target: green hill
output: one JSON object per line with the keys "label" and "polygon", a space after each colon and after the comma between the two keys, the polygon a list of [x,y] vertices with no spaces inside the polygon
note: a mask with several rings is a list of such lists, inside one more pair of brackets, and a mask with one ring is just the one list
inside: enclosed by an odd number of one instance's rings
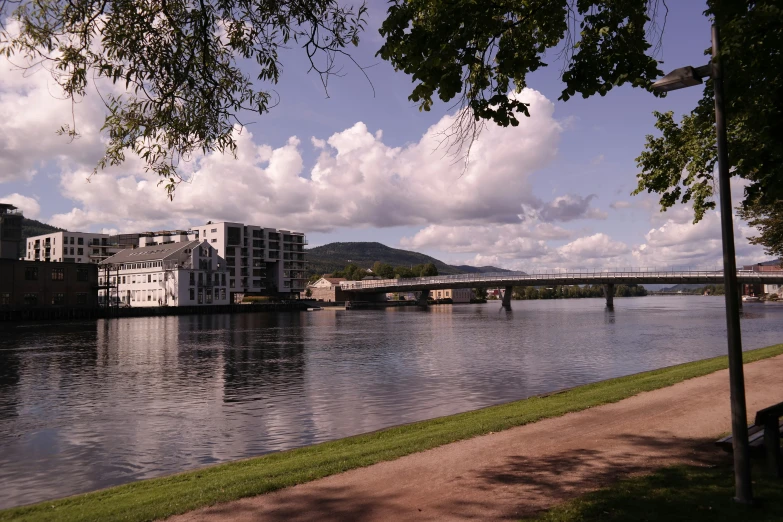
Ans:
{"label": "green hill", "polygon": [[33,219],[24,218],[22,222],[22,240],[26,245],[27,238],[64,230]]}
{"label": "green hill", "polygon": [[390,264],[394,266],[405,266],[432,263],[436,266],[440,275],[447,275],[480,272],[507,271],[493,267],[452,266],[430,256],[416,252],[392,248],[377,242],[336,242],[306,250],[309,274],[326,274],[343,269],[348,263],[353,263],[364,268],[369,268],[377,261]]}

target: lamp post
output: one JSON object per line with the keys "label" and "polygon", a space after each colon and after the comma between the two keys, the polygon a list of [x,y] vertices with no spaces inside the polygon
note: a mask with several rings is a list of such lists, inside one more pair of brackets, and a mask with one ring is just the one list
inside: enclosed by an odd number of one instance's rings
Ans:
{"label": "lamp post", "polygon": [[737,280],[730,185],[730,174],[729,169],[723,91],[723,80],[719,54],[719,29],[715,23],[712,27],[712,59],[710,64],[698,68],[688,67],[677,69],[653,84],[653,89],[661,93],[701,84],[703,78],[711,78],[713,82],[715,107],[720,203],[726,312],[731,406],[733,452],[735,476],[735,500],[740,503],[749,504],[753,502],[750,467],[745,392],[739,312],[739,288]]}

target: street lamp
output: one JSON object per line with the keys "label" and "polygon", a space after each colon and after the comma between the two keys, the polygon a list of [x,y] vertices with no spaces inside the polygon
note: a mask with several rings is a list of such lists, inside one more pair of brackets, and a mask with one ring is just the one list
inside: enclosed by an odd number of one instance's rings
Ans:
{"label": "street lamp", "polygon": [[723,92],[723,81],[719,53],[719,31],[716,23],[712,27],[712,59],[709,65],[697,68],[686,67],[675,70],[653,84],[653,89],[657,92],[666,92],[700,84],[703,78],[712,78],[713,82],[715,105],[720,203],[726,311],[730,384],[733,452],[735,477],[735,500],[740,503],[749,504],[753,502],[750,467],[746,405],[742,355],[741,334],[739,316],[739,289],[737,281],[730,184]]}

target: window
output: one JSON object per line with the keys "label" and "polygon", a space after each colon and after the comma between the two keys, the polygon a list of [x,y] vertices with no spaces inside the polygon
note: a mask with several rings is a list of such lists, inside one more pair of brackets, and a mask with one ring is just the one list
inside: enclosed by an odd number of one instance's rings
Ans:
{"label": "window", "polygon": [[220,285],[220,274],[216,273],[215,272],[214,277],[215,285]]}
{"label": "window", "polygon": [[229,287],[231,288],[235,288],[235,279],[230,279],[229,282]]}
{"label": "window", "polygon": [[82,248],[77,248],[77,255],[83,255],[84,253],[84,249]]}
{"label": "window", "polygon": [[61,306],[65,304],[65,294],[63,293],[54,293],[52,297],[52,305],[56,305]]}
{"label": "window", "polygon": [[220,292],[221,292],[221,300],[225,300],[226,298],[226,289],[224,288],[222,288]]}
{"label": "window", "polygon": [[88,281],[88,272],[86,268],[78,268],[77,267],[76,276],[77,281],[84,282]]}
{"label": "window", "polygon": [[55,281],[63,281],[64,279],[64,269],[62,268],[53,268],[51,274],[51,279]]}
{"label": "window", "polygon": [[25,293],[23,297],[23,301],[24,305],[33,306],[37,305],[38,303],[38,295],[35,293]]}
{"label": "window", "polygon": [[212,294],[211,290],[208,290],[204,293],[206,293],[206,302],[207,304],[211,304],[212,302]]}
{"label": "window", "polygon": [[224,273],[222,274],[221,275],[221,282],[222,286],[226,286],[226,274]]}
{"label": "window", "polygon": [[198,301],[197,299],[198,304],[202,304],[203,302],[203,292],[200,288],[198,291]]}
{"label": "window", "polygon": [[213,243],[217,243],[217,239],[214,239],[214,238],[210,241]]}
{"label": "window", "polygon": [[189,298],[192,302],[195,298],[195,290],[192,288],[190,288],[189,291]]}
{"label": "window", "polygon": [[78,237],[77,242],[78,245],[83,245],[84,243],[84,238],[82,237]]}
{"label": "window", "polygon": [[147,279],[147,283],[152,282],[152,278],[151,274],[148,274]]}
{"label": "window", "polygon": [[72,246],[70,249],[70,255],[74,255],[74,249]]}
{"label": "window", "polygon": [[10,305],[11,303],[11,294],[6,292],[2,293],[0,293],[0,305]]}
{"label": "window", "polygon": [[122,276],[121,280],[122,284],[125,284],[126,282],[126,276]]}
{"label": "window", "polygon": [[77,306],[78,305],[86,305],[87,303],[87,293],[76,293],[75,297]]}
{"label": "window", "polygon": [[199,272],[198,277],[198,281],[199,285],[203,285],[203,278],[204,274],[201,272]]}
{"label": "window", "polygon": [[190,272],[189,277],[189,284],[191,285],[195,285],[195,274],[194,272]]}
{"label": "window", "polygon": [[217,233],[217,229],[215,228],[214,228],[209,231],[212,233]]}
{"label": "window", "polygon": [[38,268],[36,267],[26,267],[25,270],[25,280],[28,280],[33,281],[38,280]]}
{"label": "window", "polygon": [[68,239],[70,240],[70,244],[74,244],[74,237],[72,236]]}
{"label": "window", "polygon": [[92,249],[92,254],[94,255],[98,255],[99,253],[99,249]]}
{"label": "window", "polygon": [[238,227],[227,227],[227,231],[226,242],[228,246],[235,246],[240,245],[241,241],[241,229]]}

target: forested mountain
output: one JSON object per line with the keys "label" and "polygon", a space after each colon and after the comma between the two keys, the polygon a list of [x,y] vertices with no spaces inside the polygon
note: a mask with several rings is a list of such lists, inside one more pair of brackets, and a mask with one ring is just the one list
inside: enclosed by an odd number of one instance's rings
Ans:
{"label": "forested mountain", "polygon": [[351,262],[363,268],[370,268],[377,261],[394,266],[424,265],[430,263],[435,265],[440,275],[447,275],[465,273],[505,271],[494,267],[453,266],[421,253],[399,249],[392,248],[377,242],[336,242],[306,250],[308,269],[311,274],[328,274],[342,269]]}
{"label": "forested mountain", "polygon": [[33,219],[24,218],[22,222],[22,240],[26,243],[27,238],[64,230]]}

